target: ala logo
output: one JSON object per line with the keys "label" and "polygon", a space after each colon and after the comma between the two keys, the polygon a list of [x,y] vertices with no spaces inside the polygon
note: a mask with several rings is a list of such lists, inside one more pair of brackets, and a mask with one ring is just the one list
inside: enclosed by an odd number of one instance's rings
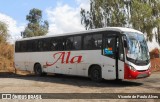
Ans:
{"label": "ala logo", "polygon": [[55,65],[58,61],[61,61],[62,64],[66,64],[71,63],[71,64],[76,63],[81,63],[82,61],[82,56],[81,55],[77,56],[75,56],[71,57],[71,52],[58,52],[54,54],[53,55],[53,63],[50,63],[46,62],[46,66],[51,66]]}

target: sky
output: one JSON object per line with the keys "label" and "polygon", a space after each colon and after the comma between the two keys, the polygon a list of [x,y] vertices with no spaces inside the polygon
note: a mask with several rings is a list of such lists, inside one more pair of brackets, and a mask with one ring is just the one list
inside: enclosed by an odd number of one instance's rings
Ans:
{"label": "sky", "polygon": [[[21,33],[27,25],[28,21],[26,21],[26,15],[28,15],[30,10],[33,8],[36,8],[42,10],[42,16],[43,20],[47,20],[49,23],[49,31],[47,35],[53,35],[63,33],[75,32],[80,31],[84,31],[85,29],[83,25],[81,25],[80,20],[81,20],[80,13],[80,9],[83,8],[87,10],[91,9],[90,8],[90,0],[1,0],[0,7],[0,21],[1,21],[5,22],[8,26],[8,31],[10,35],[8,42],[14,43],[15,40],[23,38],[21,37]],[[156,41],[154,36],[153,38],[153,42],[147,42],[150,50],[154,49],[156,47],[160,48],[159,44]]]}
{"label": "sky", "polygon": [[72,32],[81,31],[85,30],[84,26],[80,23],[81,18],[80,15],[80,9],[83,8],[89,10],[89,8],[90,0],[2,0],[0,4],[0,21],[1,21],[5,22],[8,26],[8,31],[10,35],[9,42],[13,42],[18,39],[21,39],[21,32],[25,30],[24,29],[26,26],[28,22],[26,19],[26,16],[32,8],[36,8],[42,10],[42,16],[43,20],[47,20],[49,23],[49,31],[47,35],[51,35],[55,34]]}

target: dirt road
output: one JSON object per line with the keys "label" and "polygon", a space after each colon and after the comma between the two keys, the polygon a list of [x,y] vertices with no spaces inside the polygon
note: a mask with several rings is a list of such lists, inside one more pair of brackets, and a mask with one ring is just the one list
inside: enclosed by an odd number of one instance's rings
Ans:
{"label": "dirt road", "polygon": [[[153,74],[148,78],[144,79],[130,80],[131,81],[125,80],[121,82],[113,81],[108,81],[106,80],[100,83],[96,83],[92,81],[88,78],[71,76],[59,75],[50,75],[43,77],[38,77],[31,75],[25,75],[27,76],[10,74],[5,75],[4,73],[0,73],[0,93],[160,93],[160,72],[157,72]],[[120,101],[134,102],[138,100],[136,100],[122,100]],[[152,101],[157,102],[159,101],[155,100],[151,99],[153,100],[143,100],[143,102],[148,101]],[[116,101],[120,102],[117,100],[113,100],[111,101]],[[100,101],[98,100],[91,100],[94,101]],[[104,100],[107,101],[109,100]]]}

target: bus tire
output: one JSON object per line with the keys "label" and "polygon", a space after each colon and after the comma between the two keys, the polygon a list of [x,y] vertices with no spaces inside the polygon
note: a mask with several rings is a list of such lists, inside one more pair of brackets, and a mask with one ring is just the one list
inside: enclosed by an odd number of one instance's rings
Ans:
{"label": "bus tire", "polygon": [[102,81],[101,68],[102,67],[95,65],[97,66],[92,66],[91,70],[90,71],[90,76],[93,81],[97,82],[101,82]]}
{"label": "bus tire", "polygon": [[42,69],[40,64],[36,64],[34,67],[34,72],[36,76],[43,76],[43,74]]}

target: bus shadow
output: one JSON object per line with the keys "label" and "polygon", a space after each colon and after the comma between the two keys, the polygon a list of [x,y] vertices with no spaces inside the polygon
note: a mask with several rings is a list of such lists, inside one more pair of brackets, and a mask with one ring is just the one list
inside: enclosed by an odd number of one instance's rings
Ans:
{"label": "bus shadow", "polygon": [[12,72],[0,72],[0,78],[11,78],[17,76],[18,76],[18,75]]}
{"label": "bus shadow", "polygon": [[33,75],[20,75],[12,73],[0,73],[0,78],[13,78],[25,80],[30,80],[39,82],[54,83],[64,84],[77,86],[80,87],[129,87],[140,86],[144,84],[140,82],[139,82],[124,80],[120,81],[112,80],[103,80],[102,82],[98,83],[94,82],[88,78],[84,77],[75,76],[61,75],[57,74],[59,75],[48,75],[44,77],[40,77]]}

